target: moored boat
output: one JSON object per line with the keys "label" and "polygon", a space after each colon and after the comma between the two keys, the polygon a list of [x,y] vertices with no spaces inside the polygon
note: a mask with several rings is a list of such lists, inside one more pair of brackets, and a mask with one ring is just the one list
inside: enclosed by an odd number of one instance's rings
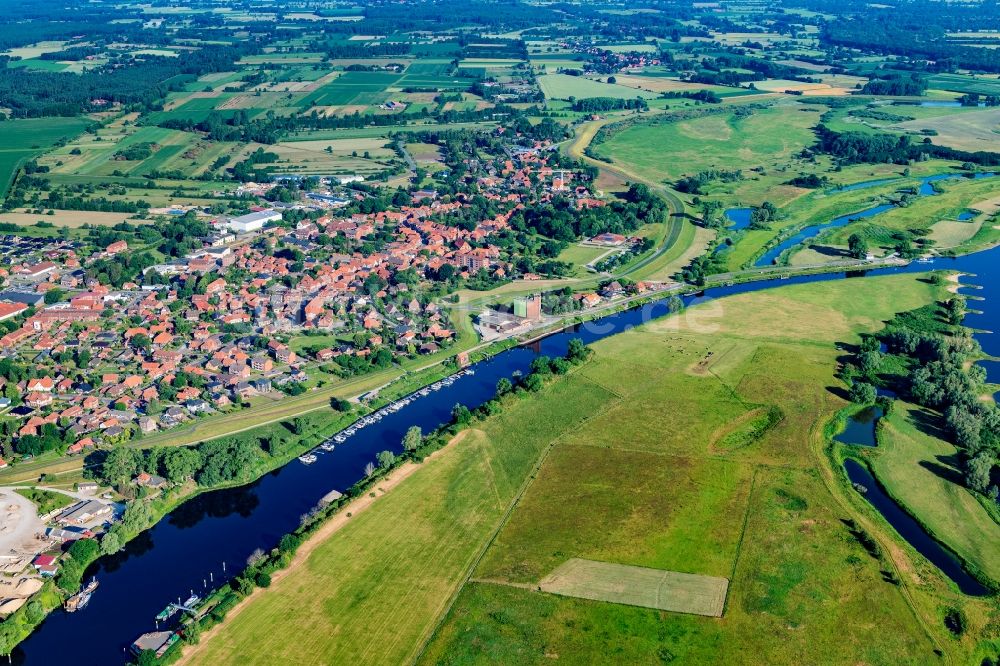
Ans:
{"label": "moored boat", "polygon": [[65,606],[65,610],[71,613],[83,609],[89,602],[93,593],[97,588],[99,584],[95,577],[91,579],[90,583],[76,594],[67,599]]}

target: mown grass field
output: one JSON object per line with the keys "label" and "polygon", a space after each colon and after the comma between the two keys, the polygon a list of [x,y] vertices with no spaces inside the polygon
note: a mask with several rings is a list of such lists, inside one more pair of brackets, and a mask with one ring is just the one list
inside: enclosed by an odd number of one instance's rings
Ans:
{"label": "mown grass field", "polygon": [[614,248],[595,247],[573,244],[562,251],[557,258],[558,261],[566,262],[576,266],[576,271],[575,275],[586,275],[587,272],[584,266],[599,257],[603,255]]}
{"label": "mown grass field", "polygon": [[667,611],[721,617],[724,609],[728,582],[726,578],[687,574],[671,571],[573,558],[564,563],[538,584],[543,591],[564,596],[657,609]]}
{"label": "mown grass field", "polygon": [[[592,361],[529,399],[510,398],[503,413],[479,423],[312,551],[304,565],[252,600],[196,652],[192,664],[337,662],[462,664],[469,663],[662,663],[678,657],[688,663],[928,663],[936,646],[960,662],[970,645],[947,640],[932,594],[904,574],[904,589],[883,581],[880,567],[850,535],[840,519],[852,517],[822,451],[824,423],[846,403],[833,391],[838,342],[857,342],[860,333],[877,330],[896,312],[921,306],[940,294],[917,276],[899,275],[859,280],[799,285],[725,299],[599,342]],[[712,619],[550,595],[533,589],[538,580],[572,557],[726,577],[732,581],[724,617]],[[776,404],[785,418],[738,448],[717,445],[764,402]],[[904,566],[915,555],[903,546],[892,551]],[[527,488],[508,518],[503,517],[525,483]],[[550,444],[551,451],[536,474],[533,466]],[[932,601],[911,605],[911,595],[924,595]],[[434,633],[425,652],[419,648]]]}
{"label": "mown grass field", "polygon": [[[101,226],[113,226],[131,218],[131,213],[108,213],[97,211],[83,211],[57,210],[52,215],[46,214],[39,214],[24,212],[14,212],[0,213],[0,222],[8,222],[24,226],[30,226],[40,222],[50,223],[60,227],[79,228],[86,224]],[[134,223],[152,223],[148,220],[138,220]]]}
{"label": "mown grass field", "polygon": [[928,432],[927,423],[936,419],[917,406],[898,403],[897,409],[884,421],[879,436],[879,448],[870,454],[871,465],[878,479],[894,498],[907,508],[938,538],[967,561],[994,580],[1000,580],[1000,526],[962,483],[962,469],[958,450],[952,445]]}
{"label": "mown grass field", "polygon": [[637,97],[652,98],[659,94],[624,86],[597,81],[579,76],[573,76],[562,74],[546,74],[538,77],[538,83],[546,98],[553,99],[567,99],[572,96],[581,99],[591,97],[611,97],[625,99],[633,99]]}
{"label": "mown grass field", "polygon": [[913,132],[920,132],[924,130],[932,130],[935,134],[930,138],[934,144],[970,151],[991,151],[996,150],[997,135],[995,130],[1000,122],[1000,109],[978,109],[973,108],[963,113],[953,114],[927,119],[919,119],[900,123],[897,128]]}

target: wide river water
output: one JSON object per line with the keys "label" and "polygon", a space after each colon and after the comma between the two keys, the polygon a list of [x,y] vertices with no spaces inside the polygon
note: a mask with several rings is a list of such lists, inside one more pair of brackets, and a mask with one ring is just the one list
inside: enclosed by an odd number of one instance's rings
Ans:
{"label": "wide river water", "polygon": [[[382,450],[400,451],[403,434],[413,424],[428,432],[449,418],[452,407],[459,402],[472,409],[493,396],[498,379],[526,372],[537,355],[563,356],[572,337],[591,343],[668,314],[665,300],[608,316],[547,337],[531,345],[513,348],[472,366],[476,373],[461,377],[450,386],[416,399],[403,409],[362,430],[330,453],[318,452],[319,461],[309,467],[295,461],[244,487],[207,492],[185,503],[133,541],[118,555],[101,558],[86,575],[96,575],[101,585],[86,608],[74,614],[55,610],[35,632],[13,651],[13,663],[37,666],[72,663],[76,666],[106,666],[124,662],[126,648],[138,635],[155,629],[154,617],[169,603],[203,591],[209,579],[216,586],[242,570],[249,555],[259,548],[270,549],[330,490],[345,490],[363,476],[363,468]],[[973,293],[986,299],[971,305],[984,313],[968,315],[967,326],[996,331],[1000,317],[995,290],[1000,290],[1000,280],[994,279],[1000,259],[1000,248],[958,258],[940,258],[903,267],[872,270],[869,274],[913,273],[936,269],[951,269],[978,276],[964,281],[982,287]],[[683,298],[688,305],[714,298],[796,284],[860,277],[863,273],[837,273],[711,288],[703,294]],[[997,336],[976,334],[987,354],[1000,355]],[[997,381],[995,363],[987,364],[992,381]]]}

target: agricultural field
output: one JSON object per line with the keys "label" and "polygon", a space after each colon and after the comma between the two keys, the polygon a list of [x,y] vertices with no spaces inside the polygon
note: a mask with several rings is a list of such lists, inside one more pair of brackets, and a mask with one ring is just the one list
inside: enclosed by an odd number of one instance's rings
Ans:
{"label": "agricultural field", "polygon": [[59,40],[48,40],[25,46],[9,49],[2,54],[14,58],[28,59],[37,58],[46,53],[62,51],[67,42]]}
{"label": "agricultural field", "polygon": [[[33,225],[40,222],[54,225],[58,227],[78,228],[84,225],[101,226],[113,226],[134,217],[128,213],[109,213],[97,211],[81,211],[59,210],[44,214],[31,213],[23,210],[0,213],[0,223],[11,223],[26,227]],[[136,220],[135,223],[149,223],[149,221]]]}
{"label": "agricultural field", "polygon": [[960,93],[975,93],[986,96],[993,95],[1000,95],[1000,80],[995,76],[990,77],[956,74],[940,73],[929,78],[929,85],[932,89],[936,89]]}
{"label": "agricultural field", "polygon": [[343,139],[285,142],[265,147],[269,151],[278,155],[278,160],[274,165],[276,171],[309,174],[359,174],[366,175],[383,170],[396,159],[395,153],[387,147],[388,140],[377,138],[369,139]]}
{"label": "agricultural field", "polygon": [[558,99],[598,97],[611,97],[625,99],[632,99],[637,97],[650,98],[658,97],[658,93],[631,88],[623,85],[611,84],[583,77],[563,74],[547,74],[538,77],[538,83],[542,91],[548,99]]}
{"label": "agricultural field", "polygon": [[367,105],[380,103],[389,99],[385,90],[400,81],[400,76],[392,73],[378,72],[346,72],[302,99],[299,103],[300,107],[306,109],[312,106],[351,105]]}
{"label": "agricultural field", "polygon": [[841,96],[850,94],[858,82],[864,80],[851,77],[844,77],[844,79],[833,79],[828,82],[806,83],[791,80],[775,79],[753,82],[753,87],[759,91],[777,93],[783,93],[789,91],[796,91],[807,97],[812,96]]}
{"label": "agricultural field", "polygon": [[17,170],[28,160],[36,157],[60,141],[70,139],[80,133],[90,122],[84,118],[39,118],[0,121],[0,195],[5,195]]}
{"label": "agricultural field", "polygon": [[973,109],[961,114],[951,114],[931,119],[920,119],[899,123],[895,129],[919,133],[929,130],[934,132],[931,138],[935,144],[973,152],[978,151],[996,151],[998,136],[1000,129],[1000,109],[993,109],[977,110]]}
{"label": "agricultural field", "polygon": [[[52,174],[79,176],[129,176],[142,175],[156,169],[165,170],[169,168],[172,161],[180,162],[184,153],[198,145],[208,145],[197,134],[149,126],[139,126],[122,119],[99,129],[95,134],[84,134],[60,148],[47,153],[40,163],[49,166]],[[150,144],[150,156],[140,160],[123,159],[127,148],[142,144]]]}
{"label": "agricultural field", "polygon": [[[633,75],[616,75],[616,85],[633,88],[651,93],[678,92],[686,92],[702,90],[709,90],[720,96],[728,96],[745,93],[745,91],[723,86],[718,86],[682,81],[672,77]],[[681,100],[669,100],[675,103]]]}

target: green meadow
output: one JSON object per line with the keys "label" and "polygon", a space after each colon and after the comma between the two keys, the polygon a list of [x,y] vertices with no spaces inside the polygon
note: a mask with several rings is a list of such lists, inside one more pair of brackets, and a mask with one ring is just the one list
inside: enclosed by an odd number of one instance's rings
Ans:
{"label": "green meadow", "polygon": [[625,99],[633,99],[637,97],[654,98],[659,95],[653,93],[615,84],[610,84],[579,76],[574,76],[563,74],[546,74],[538,77],[538,83],[546,97],[552,99],[558,99],[598,97],[611,97]]}
{"label": "green meadow", "polygon": [[612,134],[608,139],[593,148],[598,155],[646,176],[651,180],[673,182],[684,176],[711,170],[738,167],[744,174],[743,180],[731,184],[726,190],[732,198],[755,203],[767,199],[783,201],[795,196],[797,188],[781,185],[795,174],[796,155],[816,141],[811,128],[818,122],[819,113],[816,109],[796,104],[781,104],[759,109],[744,117],[734,112],[728,113],[709,107],[713,113],[690,119],[677,120],[653,117],[646,122],[638,122]]}

